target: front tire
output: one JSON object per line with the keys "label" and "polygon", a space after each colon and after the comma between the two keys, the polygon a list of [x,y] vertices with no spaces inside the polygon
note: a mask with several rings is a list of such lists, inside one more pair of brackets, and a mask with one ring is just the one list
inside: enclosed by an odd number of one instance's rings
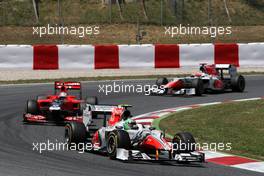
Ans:
{"label": "front tire", "polygon": [[110,159],[116,159],[117,148],[122,148],[128,150],[131,148],[131,143],[129,135],[126,131],[122,130],[118,130],[116,131],[110,132],[107,139],[107,152]]}
{"label": "front tire", "polygon": [[181,132],[179,133],[178,133],[174,136],[173,141],[173,148],[174,152],[172,153],[176,154],[177,152],[177,154],[182,153],[188,153],[192,152],[196,150],[195,147],[196,142],[194,138],[191,133],[187,132]]}
{"label": "front tire", "polygon": [[28,100],[27,103],[26,108],[26,112],[33,115],[37,115],[39,111],[38,109],[38,105],[36,100]]}

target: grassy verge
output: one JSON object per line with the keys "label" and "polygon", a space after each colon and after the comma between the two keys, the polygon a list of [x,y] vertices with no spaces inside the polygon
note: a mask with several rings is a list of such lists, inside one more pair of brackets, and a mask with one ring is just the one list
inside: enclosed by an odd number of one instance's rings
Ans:
{"label": "grassy verge", "polygon": [[179,131],[188,131],[193,133],[199,143],[207,142],[208,143],[227,143],[232,142],[232,149],[230,153],[258,159],[260,160],[264,160],[264,152],[263,148],[264,144],[263,136],[264,132],[264,100],[254,100],[256,101],[239,102],[208,106],[186,111],[175,113],[161,120],[159,126],[162,129],[166,129],[168,133],[172,135]]}
{"label": "grassy verge", "polygon": [[[17,27],[13,26],[5,27],[0,27],[0,44],[62,44],[60,43],[69,44],[136,44],[137,25],[133,24],[115,24],[109,25],[105,24],[100,26],[100,34],[98,35],[87,36],[81,38],[76,35],[64,35],[63,38],[59,35],[45,35],[41,37],[37,35],[32,35],[33,30],[32,27]],[[165,31],[164,27],[152,25],[141,25],[145,32],[146,31],[147,35],[143,37],[142,43],[151,43],[170,44],[193,43],[241,43],[260,42],[264,42],[264,26],[232,26],[232,35],[220,35],[215,38],[213,38],[208,35],[179,35],[172,38],[170,35],[165,35]]]}
{"label": "grassy verge", "polygon": [[[98,23],[96,24],[113,23],[136,23],[139,19],[141,23],[148,24],[161,24],[161,19],[163,20],[163,24],[180,24],[178,23],[202,25],[208,24],[208,0],[189,0],[184,3],[184,9],[179,2],[177,5],[169,1],[151,0],[146,0],[146,8],[148,19],[144,18],[142,8],[138,0],[131,3],[122,4],[123,19],[120,18],[119,11],[117,5],[113,4],[111,9],[109,5],[102,5],[101,0],[64,0],[60,1],[62,17],[65,24],[91,24]],[[32,1],[26,0],[0,0],[0,25],[22,25],[22,26],[35,24],[34,11],[32,7]],[[233,0],[228,2],[228,6],[233,25],[256,25],[263,24],[263,0]],[[39,7],[40,15],[40,24],[55,23],[59,23],[58,1],[54,0],[42,0]],[[218,0],[212,0],[212,22],[217,25],[228,24],[230,23],[226,14],[223,2]]]}
{"label": "grassy verge", "polygon": [[[228,1],[228,6],[232,22],[230,22],[226,13],[223,1],[215,0],[212,1],[212,26],[232,26],[232,35],[225,35],[212,38],[208,35],[180,35],[172,38],[167,35],[164,35],[165,31],[163,26],[179,26],[179,24],[194,26],[206,26],[209,24],[208,17],[208,0],[188,0],[182,9],[180,4],[176,5],[169,1],[151,0],[146,0],[146,9],[148,18],[144,18],[143,11],[138,0],[131,3],[122,4],[123,12],[123,20],[120,16],[116,3],[111,6],[101,4],[99,0],[68,0],[60,1],[61,9],[61,19],[59,16],[58,2],[55,0],[42,0],[39,7],[40,13],[40,18],[38,23],[36,22],[32,5],[32,1],[26,0],[0,0],[0,44],[97,44],[136,44],[137,23],[141,23],[141,28],[147,32],[147,34],[142,41],[142,43],[200,43],[223,42],[227,43],[246,42],[262,42],[264,39],[263,33],[264,29],[264,22],[263,18],[264,10],[263,0],[238,0]],[[63,36],[57,35],[44,36],[32,35],[33,31],[32,26],[45,26],[49,24],[53,25],[62,23],[66,26],[83,26],[100,25],[100,35],[88,36],[81,38],[75,35],[67,35]]]}

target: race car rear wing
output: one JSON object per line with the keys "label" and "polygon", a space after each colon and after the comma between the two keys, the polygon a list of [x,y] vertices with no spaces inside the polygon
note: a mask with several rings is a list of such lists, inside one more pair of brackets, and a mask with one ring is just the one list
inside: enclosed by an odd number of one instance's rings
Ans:
{"label": "race car rear wing", "polygon": [[89,109],[91,111],[97,114],[111,114],[111,113],[114,107],[115,108],[119,106],[115,105],[95,105],[87,104],[87,106]]}
{"label": "race car rear wing", "polygon": [[56,81],[54,84],[54,88],[57,90],[61,89],[63,86],[67,89],[76,90],[80,90],[81,88],[81,82],[62,82]]}
{"label": "race car rear wing", "polygon": [[122,107],[126,109],[133,106],[124,104],[118,105],[114,105],[104,104],[96,105],[86,104],[86,107],[84,111],[83,112],[83,122],[85,126],[87,126],[91,124],[92,120],[92,116],[95,115],[100,115],[98,114],[104,115],[104,116],[103,126],[107,126],[106,125],[107,116],[112,114],[113,109],[118,107]]}
{"label": "race car rear wing", "polygon": [[116,105],[96,105],[86,104],[86,106],[83,112],[83,123],[85,127],[87,127],[92,124],[93,115],[103,114],[104,116],[104,120],[103,125],[106,126],[106,121],[107,115],[111,115],[113,108],[115,108],[118,106]]}
{"label": "race car rear wing", "polygon": [[216,64],[215,67],[217,69],[228,69],[233,65],[229,64]]}
{"label": "race car rear wing", "polygon": [[217,64],[216,63],[215,68],[220,71],[221,76],[223,77],[223,70],[228,70],[228,73],[231,77],[236,75],[237,73],[237,69],[234,65],[230,64]]}
{"label": "race car rear wing", "polygon": [[116,105],[112,105],[106,104],[95,105],[87,104],[87,107],[89,107],[89,110],[96,113],[101,114],[111,114],[111,113],[113,109],[113,108],[122,107],[126,109],[133,106],[125,104]]}
{"label": "race car rear wing", "polygon": [[81,99],[82,95],[81,82],[67,82],[55,81],[54,84],[54,94],[57,94],[57,90],[65,91],[70,90],[80,90],[80,94],[79,95]]}
{"label": "race car rear wing", "polygon": [[[218,71],[222,79],[223,77],[224,79],[224,72],[227,71],[228,71],[228,74],[232,77],[237,75],[237,67],[231,64],[214,64],[215,69]],[[208,64],[206,63],[200,63],[200,66],[204,66]]]}

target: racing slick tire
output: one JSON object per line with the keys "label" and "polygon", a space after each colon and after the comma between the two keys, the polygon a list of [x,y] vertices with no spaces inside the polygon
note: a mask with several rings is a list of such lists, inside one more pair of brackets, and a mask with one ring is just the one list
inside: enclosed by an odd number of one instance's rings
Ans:
{"label": "racing slick tire", "polygon": [[159,78],[156,80],[156,84],[159,88],[161,85],[165,85],[169,83],[167,82],[169,82],[167,78],[163,77],[165,78]]}
{"label": "racing slick tire", "polygon": [[241,75],[237,75],[239,76],[232,77],[231,80],[231,87],[232,91],[237,92],[243,92],[245,88],[246,82],[245,83],[245,78]]}
{"label": "racing slick tire", "polygon": [[86,129],[84,125],[84,124],[76,122],[70,122],[65,125],[65,141],[68,145],[69,147],[74,144],[84,143],[86,139],[87,133],[86,134]]}
{"label": "racing slick tire", "polygon": [[26,108],[26,112],[33,115],[37,115],[39,111],[38,110],[38,105],[36,100],[28,100],[27,103]]}
{"label": "racing slick tire", "polygon": [[195,87],[195,95],[198,96],[202,96],[203,92],[204,94],[204,90],[203,81],[200,79],[195,79],[194,81],[193,79],[192,85],[194,89]]}
{"label": "racing slick tire", "polygon": [[191,133],[187,132],[180,132],[175,135],[172,141],[173,143],[173,154],[185,153],[189,153],[195,151],[195,146],[196,142],[194,138]]}
{"label": "racing slick tire", "polygon": [[85,102],[88,104],[94,105],[98,105],[98,101],[97,97],[93,96],[95,97],[86,97]]}
{"label": "racing slick tire", "polygon": [[122,130],[115,130],[117,131],[110,132],[108,135],[106,143],[107,145],[107,153],[111,160],[112,159],[116,159],[117,148],[120,148],[128,150],[131,148],[131,143],[129,135],[126,131]]}

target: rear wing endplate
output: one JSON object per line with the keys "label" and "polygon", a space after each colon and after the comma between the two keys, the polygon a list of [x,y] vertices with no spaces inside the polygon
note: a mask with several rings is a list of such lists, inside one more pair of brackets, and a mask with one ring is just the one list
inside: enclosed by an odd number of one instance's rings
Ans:
{"label": "rear wing endplate", "polygon": [[60,89],[64,86],[66,89],[73,90],[80,90],[81,88],[81,82],[62,82],[56,81],[54,84],[55,91],[56,90]]}
{"label": "rear wing endplate", "polygon": [[215,67],[217,69],[228,69],[232,67],[232,65],[230,64],[216,64]]}
{"label": "rear wing endplate", "polygon": [[95,105],[87,104],[87,107],[89,107],[89,111],[93,112],[97,114],[111,114],[114,107],[115,108],[119,106],[115,105]]}
{"label": "rear wing endplate", "polygon": [[[228,70],[229,74],[231,77],[236,75],[237,73],[237,69],[234,65],[230,64],[216,64],[215,66],[217,70]],[[222,72],[221,74],[223,74]]]}
{"label": "rear wing endplate", "polygon": [[84,111],[83,112],[83,123],[86,127],[92,123],[92,114],[103,114],[104,116],[104,126],[106,126],[106,121],[107,115],[111,115],[113,108],[119,107],[116,105],[96,105],[86,104],[86,107]]}
{"label": "rear wing endplate", "polygon": [[126,109],[133,106],[124,104],[120,105],[102,105],[104,104],[96,105],[86,104],[86,105],[83,116],[83,122],[85,126],[88,126],[92,121],[92,114],[98,114],[104,115],[104,125],[102,126],[106,126],[106,121],[107,115],[111,115],[114,108],[121,107],[125,108]]}

